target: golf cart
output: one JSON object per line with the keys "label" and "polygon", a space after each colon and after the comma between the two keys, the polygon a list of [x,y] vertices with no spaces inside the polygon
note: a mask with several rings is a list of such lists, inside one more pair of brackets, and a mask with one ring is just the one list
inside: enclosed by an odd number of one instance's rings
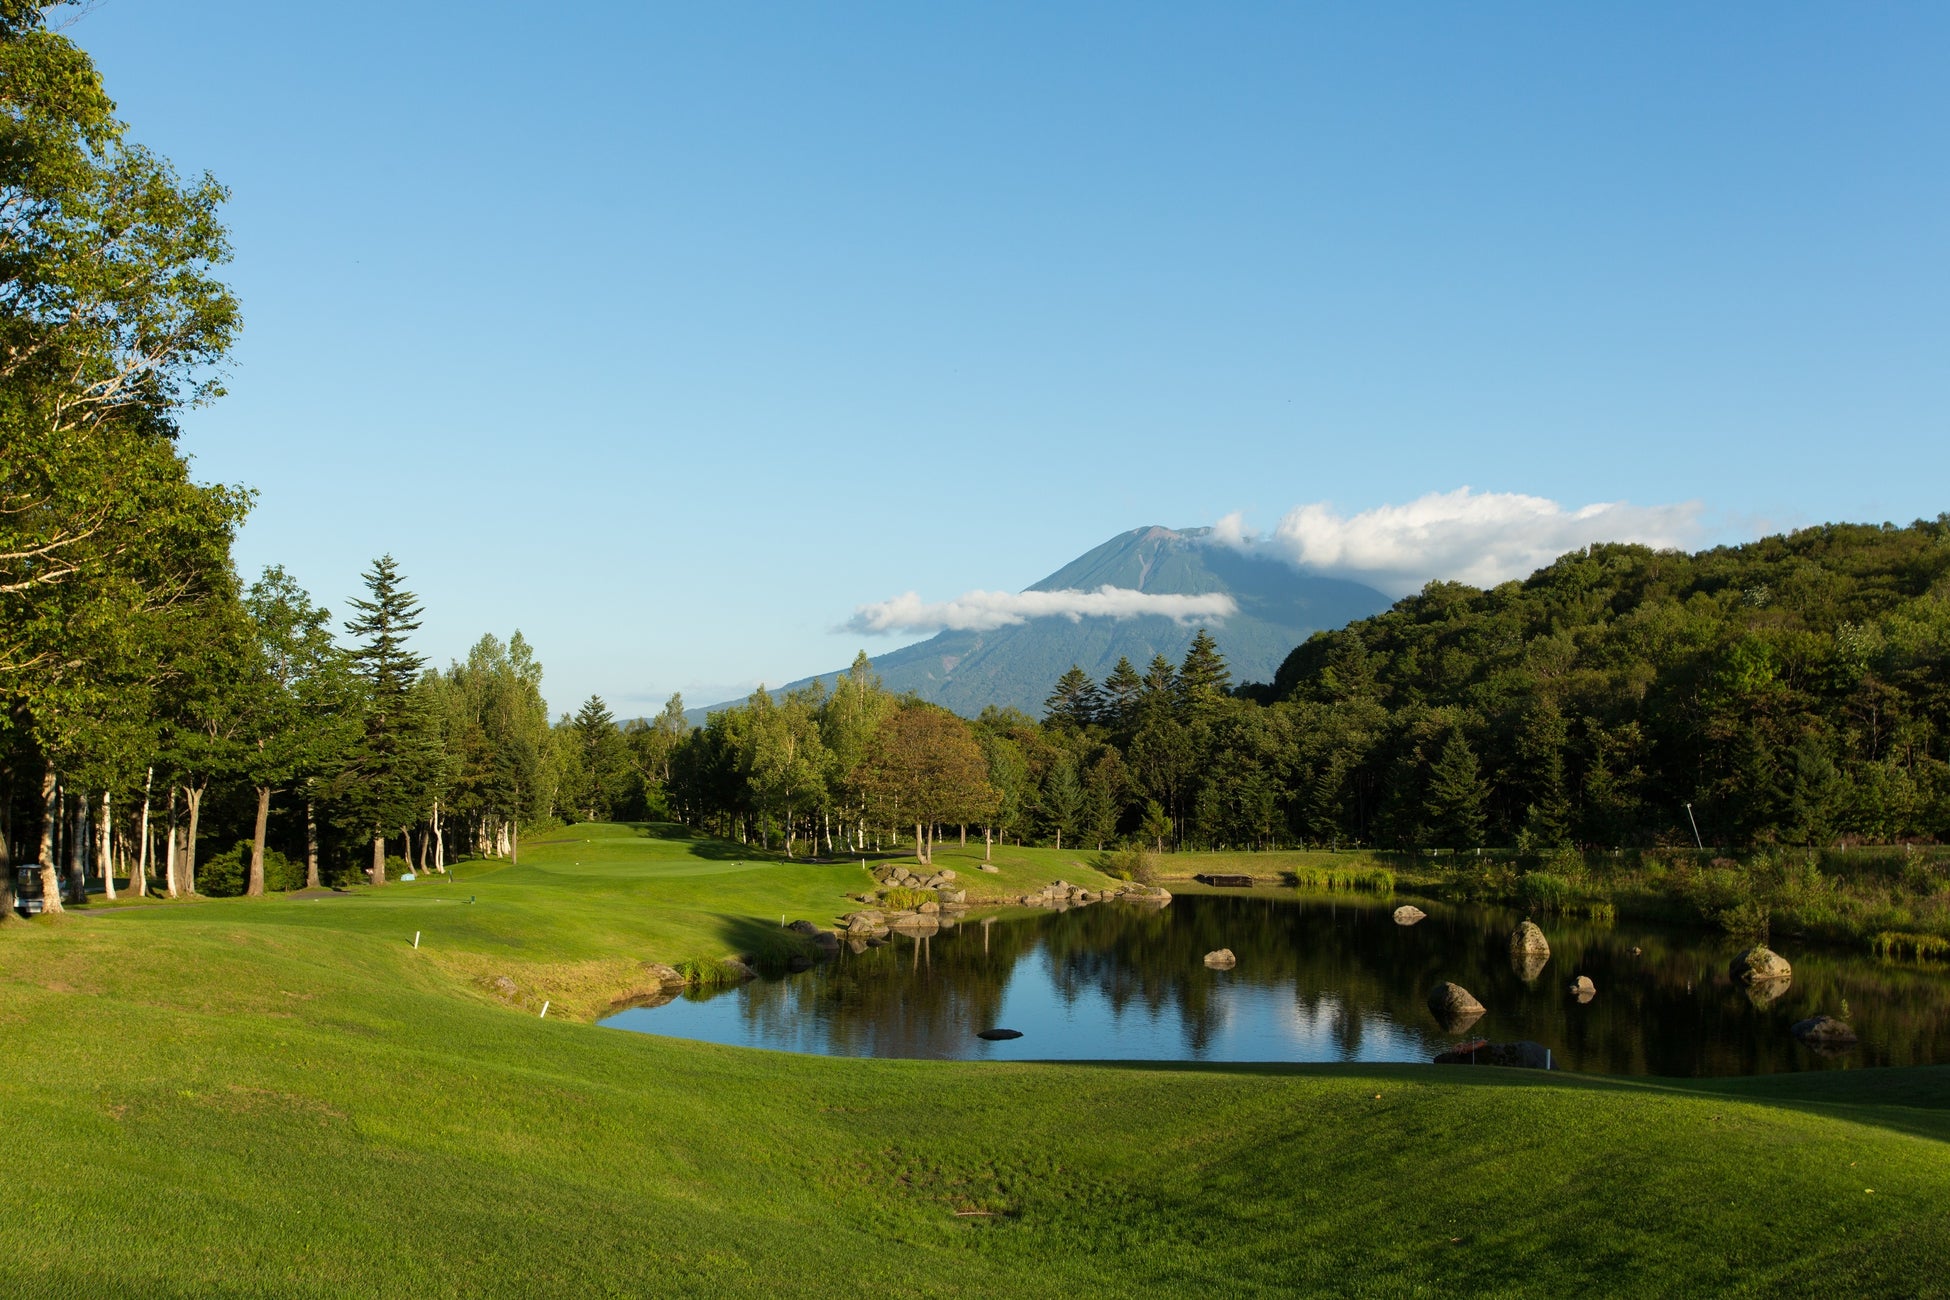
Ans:
{"label": "golf cart", "polygon": [[16,908],[23,916],[38,914],[43,910],[43,898],[39,863],[16,866],[15,871],[15,886]]}

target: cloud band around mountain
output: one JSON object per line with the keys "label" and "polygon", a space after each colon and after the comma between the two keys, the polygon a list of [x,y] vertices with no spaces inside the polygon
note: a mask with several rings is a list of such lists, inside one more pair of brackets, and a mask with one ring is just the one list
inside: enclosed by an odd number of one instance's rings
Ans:
{"label": "cloud band around mountain", "polygon": [[1093,591],[1080,590],[1005,592],[973,591],[946,602],[924,602],[915,592],[858,607],[846,624],[845,631],[867,634],[933,633],[946,630],[987,631],[1039,618],[1062,617],[1076,623],[1085,618],[1125,619],[1148,615],[1163,615],[1185,625],[1198,620],[1221,620],[1238,611],[1233,597],[1222,593],[1189,595],[1152,593],[1106,585]]}
{"label": "cloud band around mountain", "polygon": [[1476,492],[1466,486],[1451,492],[1431,493],[1402,505],[1385,505],[1345,516],[1323,501],[1290,509],[1270,535],[1249,529],[1237,511],[1217,523],[1212,540],[1246,552],[1283,560],[1309,571],[1363,581],[1395,596],[1411,593],[1432,579],[1456,580],[1484,587],[1529,575],[1566,552],[1600,542],[1632,542],[1666,549],[1696,543],[1703,530],[1700,502],[1643,507],[1615,501],[1568,508],[1550,499],[1514,493]]}

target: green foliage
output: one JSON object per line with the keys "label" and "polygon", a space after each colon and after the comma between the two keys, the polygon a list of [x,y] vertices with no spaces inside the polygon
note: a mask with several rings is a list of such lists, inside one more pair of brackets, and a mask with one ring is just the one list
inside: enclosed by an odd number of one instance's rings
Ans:
{"label": "green foliage", "polygon": [[1157,884],[1163,871],[1160,856],[1143,842],[1133,842],[1101,854],[1096,864],[1099,870],[1116,879],[1150,885]]}
{"label": "green foliage", "polygon": [[1336,890],[1355,890],[1385,895],[1394,893],[1398,877],[1389,869],[1378,867],[1339,867],[1309,864],[1296,867],[1291,872],[1296,886],[1302,889],[1327,891]]}
{"label": "green foliage", "polygon": [[[198,892],[214,897],[234,897],[245,893],[253,845],[251,840],[240,840],[232,848],[199,862],[197,869]],[[264,880],[267,891],[282,892],[302,888],[305,884],[303,863],[291,861],[275,849],[266,849]]]}
{"label": "green foliage", "polygon": [[934,890],[895,886],[878,891],[877,900],[880,906],[894,910],[916,910],[924,903],[939,901],[938,893]]}

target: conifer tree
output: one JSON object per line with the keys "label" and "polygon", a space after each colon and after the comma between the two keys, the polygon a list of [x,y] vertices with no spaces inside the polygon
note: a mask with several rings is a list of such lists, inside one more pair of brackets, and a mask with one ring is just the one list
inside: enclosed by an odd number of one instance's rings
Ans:
{"label": "conifer tree", "polygon": [[1121,743],[1127,743],[1131,731],[1135,728],[1138,708],[1144,689],[1144,682],[1126,656],[1121,656],[1112,672],[1106,678],[1100,691],[1102,703],[1102,719]]}
{"label": "conifer tree", "polygon": [[1102,712],[1102,697],[1094,680],[1074,663],[1062,676],[1045,702],[1047,721],[1054,725],[1081,732],[1096,724]]}
{"label": "conifer tree", "polygon": [[1190,712],[1204,711],[1226,697],[1231,687],[1231,675],[1228,666],[1215,641],[1205,629],[1199,629],[1175,677],[1174,688],[1183,708]]}
{"label": "conifer tree", "polygon": [[348,632],[364,640],[351,654],[355,670],[364,683],[363,734],[334,786],[355,829],[372,837],[372,884],[386,884],[385,840],[388,832],[414,821],[433,778],[432,725],[422,697],[414,690],[424,659],[407,648],[407,636],[420,627],[418,600],[402,586],[395,559],[384,554],[364,576],[370,598],[349,601],[358,614],[346,623]]}
{"label": "conifer tree", "polygon": [[1477,758],[1459,729],[1452,729],[1431,769],[1424,806],[1430,829],[1446,841],[1446,846],[1460,849],[1480,847],[1485,820],[1484,808],[1489,788],[1481,775]]}

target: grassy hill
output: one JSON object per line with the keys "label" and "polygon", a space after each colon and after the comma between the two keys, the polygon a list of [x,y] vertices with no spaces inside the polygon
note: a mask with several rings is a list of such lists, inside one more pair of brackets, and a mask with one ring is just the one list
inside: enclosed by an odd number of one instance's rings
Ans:
{"label": "grassy hill", "polygon": [[[639,979],[642,960],[785,948],[779,916],[830,917],[861,869],[759,860],[740,847],[620,827],[578,827],[525,847],[521,867],[466,863],[456,879],[326,897],[93,907],[63,919],[0,924],[0,1108],[10,1139],[0,1150],[0,1294],[127,1296],[997,1294],[1852,1294],[1940,1294],[1950,1246],[1950,1070],[1839,1071],[1735,1081],[1682,1082],[1406,1066],[1145,1067],[839,1060],[754,1052],[598,1029],[582,1022]],[[1089,877],[1057,854],[1007,852],[1004,882]]]}

